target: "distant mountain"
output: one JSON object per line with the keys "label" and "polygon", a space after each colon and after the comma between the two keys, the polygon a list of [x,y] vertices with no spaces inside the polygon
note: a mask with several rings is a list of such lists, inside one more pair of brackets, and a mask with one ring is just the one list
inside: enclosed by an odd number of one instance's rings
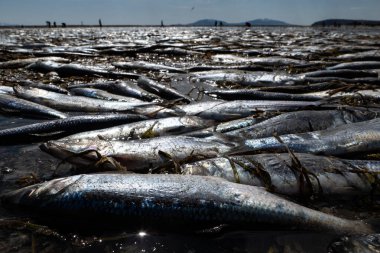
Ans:
{"label": "distant mountain", "polygon": [[312,26],[339,26],[343,25],[350,26],[360,26],[358,25],[367,26],[380,26],[380,21],[366,20],[360,20],[340,19],[326,19],[328,20],[324,20],[313,23]]}
{"label": "distant mountain", "polygon": [[228,23],[224,21],[212,19],[203,19],[187,25],[192,26],[215,26],[215,22],[217,22],[218,27],[219,26],[221,22],[224,25],[228,25]]}
{"label": "distant mountain", "polygon": [[257,19],[248,21],[239,24],[243,25],[246,23],[250,23],[253,26],[287,26],[291,25],[287,23],[282,21],[269,19]]}

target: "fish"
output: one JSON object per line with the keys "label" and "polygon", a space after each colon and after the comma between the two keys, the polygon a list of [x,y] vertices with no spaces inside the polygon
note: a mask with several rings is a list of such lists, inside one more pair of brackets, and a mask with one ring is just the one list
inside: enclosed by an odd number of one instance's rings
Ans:
{"label": "fish", "polygon": [[367,51],[354,53],[351,53],[340,55],[335,58],[331,59],[340,61],[344,60],[345,61],[355,62],[360,61],[380,61],[380,50],[371,50]]}
{"label": "fish", "polygon": [[[278,154],[262,154],[242,156],[236,156],[213,158],[180,165],[182,174],[193,175],[213,176],[220,177],[232,182],[262,187],[264,187],[271,192],[297,198],[313,194],[322,197],[345,199],[355,196],[368,196],[372,194],[380,194],[373,187],[373,180],[377,180],[377,176],[380,171],[380,161],[366,160],[349,160],[323,156],[318,156],[310,154],[296,153],[294,155],[304,169],[296,166],[291,156],[287,153],[282,153]],[[306,179],[311,181],[309,186]]]}
{"label": "fish", "polygon": [[137,85],[142,88],[157,95],[158,95],[163,98],[171,100],[180,99],[183,101],[187,102],[191,102],[191,98],[187,96],[182,94],[176,90],[174,89],[154,81],[145,77],[140,77],[137,81]]}
{"label": "fish", "polygon": [[154,119],[141,121],[107,128],[101,130],[89,131],[76,134],[65,137],[64,140],[75,139],[85,139],[100,138],[103,140],[117,140],[147,138],[170,135],[177,135],[182,134],[211,126],[215,123],[210,120],[205,120],[195,116],[185,116],[183,117],[171,117],[159,119]]}
{"label": "fish", "polygon": [[273,67],[293,65],[301,65],[306,63],[305,61],[289,58],[273,56],[269,57],[240,57],[235,55],[225,54],[218,54],[211,57],[214,62],[233,63],[252,63],[258,65],[269,66]]}
{"label": "fish", "polygon": [[174,164],[178,164],[189,161],[195,161],[201,159],[215,157],[218,155],[229,151],[234,144],[221,141],[203,140],[205,139],[183,136],[164,136],[138,140],[115,140],[115,141],[96,139],[85,139],[59,140],[49,141],[40,145],[41,150],[50,154],[55,157],[77,165],[84,166],[92,165],[100,161],[102,157],[109,158],[117,162],[128,170],[142,172]]}
{"label": "fish", "polygon": [[321,105],[319,102],[307,101],[282,101],[260,100],[237,100],[233,101],[211,101],[199,102],[191,104],[185,105],[179,105],[175,107],[182,111],[187,115],[197,116],[206,119],[211,119],[219,121],[225,121],[254,115],[259,113],[268,112],[289,111],[293,111],[308,108],[316,108]]}
{"label": "fish", "polygon": [[70,90],[70,94],[75,95],[105,100],[112,101],[131,102],[138,103],[136,102],[141,102],[143,101],[136,98],[129,97],[113,94],[99,89],[89,88],[73,88],[71,89]]}
{"label": "fish", "polygon": [[258,87],[266,86],[287,85],[292,85],[305,82],[303,76],[291,75],[284,73],[258,72],[253,72],[234,70],[217,70],[215,71],[208,71],[194,72],[190,74],[190,80],[195,81],[222,81],[226,82],[235,83],[243,86]]}
{"label": "fish", "polygon": [[322,70],[304,73],[303,75],[306,77],[330,77],[349,78],[355,78],[374,77],[378,77],[378,75],[376,72],[368,71],[356,70],[346,69],[342,68],[344,69],[332,69]]}
{"label": "fish", "polygon": [[32,116],[32,117],[49,118],[47,119],[56,118],[66,118],[67,116],[66,114],[48,107],[22,99],[15,97],[11,95],[5,94],[0,93],[0,111],[7,113],[19,113],[29,117]]}
{"label": "fish", "polygon": [[131,114],[107,114],[105,115],[95,115],[73,116],[62,119],[48,121],[40,123],[36,123],[17,127],[0,130],[1,145],[10,144],[23,142],[27,142],[31,140],[37,140],[56,137],[54,136],[63,136],[84,131],[88,131],[94,129],[98,129],[137,121],[144,120],[147,118],[143,116]]}
{"label": "fish", "polygon": [[27,87],[15,86],[14,89],[17,96],[34,102],[43,104],[47,106],[61,110],[68,111],[76,111],[99,112],[133,112],[134,107],[151,105],[153,104],[149,102],[130,102],[108,101],[78,96],[71,96],[67,95],[44,90],[36,88],[29,88]]}
{"label": "fish", "polygon": [[256,118],[251,116],[243,118],[220,123],[211,127],[206,128],[201,130],[185,133],[186,137],[187,136],[202,138],[213,136],[216,133],[225,133],[231,131],[232,131],[253,125],[258,123],[268,118],[270,114],[271,113],[269,113],[260,116],[256,114]]}
{"label": "fish", "polygon": [[239,147],[238,146],[228,154],[236,154],[256,152],[286,152],[288,148],[294,152],[308,153],[321,155],[350,156],[354,154],[378,152],[380,148],[380,118],[376,118],[371,120],[349,124],[345,124],[331,129],[304,133],[280,135],[278,138],[274,137],[246,139],[242,140]]}
{"label": "fish", "polygon": [[45,61],[64,62],[69,62],[69,60],[64,58],[58,57],[32,57],[34,58],[29,58],[13,60],[2,62],[0,62],[0,69],[9,69],[22,68],[27,66],[33,63],[40,61]]}
{"label": "fish", "polygon": [[[163,55],[179,56],[196,55],[201,55],[202,53],[196,51],[185,49],[173,47],[168,47],[166,48],[157,48],[153,50],[150,51],[153,53]],[[137,50],[140,51],[142,50]]]}
{"label": "fish", "polygon": [[310,132],[335,128],[342,125],[365,121],[380,117],[379,111],[378,111],[348,109],[344,110],[330,110],[312,111],[314,110],[304,111],[286,112],[253,125],[227,132],[223,132],[226,136],[241,136],[249,139],[270,137],[274,134],[280,135]]}
{"label": "fish", "polygon": [[172,229],[179,228],[183,231],[190,231],[195,228],[216,226],[223,224],[239,229],[257,230],[260,226],[275,228],[283,227],[302,230],[321,231],[339,234],[359,234],[373,232],[372,226],[360,221],[348,220],[307,208],[277,196],[257,187],[232,183],[219,178],[198,176],[151,174],[96,174],[78,175],[64,178],[60,178],[1,194],[1,205],[10,208],[16,208],[40,217],[46,213],[55,219],[74,219],[78,222],[83,221],[96,222],[97,226],[107,223],[118,224],[124,227],[133,226],[165,229]]}
{"label": "fish", "polygon": [[52,84],[47,84],[36,82],[35,82],[28,80],[22,80],[18,82],[18,85],[29,87],[32,87],[42,89],[63,94],[68,94],[68,91],[65,89],[56,85]]}
{"label": "fish", "polygon": [[261,100],[286,100],[309,101],[317,101],[323,99],[323,97],[319,95],[309,94],[295,94],[275,92],[268,92],[256,90],[246,89],[229,89],[231,90],[223,89],[217,89],[210,91],[205,91],[205,94],[225,100],[252,100],[256,99]]}
{"label": "fish", "polygon": [[56,72],[60,77],[81,76],[101,76],[111,78],[122,78],[139,79],[140,75],[132,73],[113,72],[114,71],[92,66],[84,66],[84,65],[69,63],[71,64],[61,64],[51,61],[38,61],[25,67],[29,70],[44,73],[52,72]]}
{"label": "fish", "polygon": [[148,92],[142,89],[136,84],[131,82],[125,81],[113,81],[111,82],[86,83],[80,84],[73,84],[69,86],[69,89],[80,88],[93,88],[106,90],[117,94],[132,97],[146,101],[161,101],[162,99],[158,96],[154,94]]}
{"label": "fish", "polygon": [[186,72],[201,72],[206,71],[225,70],[234,70],[253,71],[266,71],[270,72],[271,70],[269,67],[252,65],[253,64],[248,64],[250,65],[218,65],[220,66],[214,65],[208,65],[192,66],[185,68]]}
{"label": "fish", "polygon": [[130,70],[136,70],[153,71],[157,71],[159,72],[166,71],[170,73],[186,73],[186,71],[180,68],[173,67],[159,64],[152,63],[144,61],[136,61],[134,62],[116,62],[112,63],[112,65],[118,68]]}
{"label": "fish", "polygon": [[380,61],[359,61],[357,62],[353,62],[341,63],[337,65],[329,67],[328,68],[328,69],[333,70],[344,69],[361,70],[376,69],[380,69]]}

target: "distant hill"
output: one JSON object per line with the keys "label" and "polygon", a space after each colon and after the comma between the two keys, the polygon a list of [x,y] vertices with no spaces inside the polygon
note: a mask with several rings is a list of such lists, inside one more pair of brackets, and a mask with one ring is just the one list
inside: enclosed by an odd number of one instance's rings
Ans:
{"label": "distant hill", "polygon": [[326,19],[328,20],[324,20],[313,23],[312,26],[340,26],[344,25],[349,26],[380,26],[380,21],[366,20],[359,20],[341,19]]}
{"label": "distant hill", "polygon": [[249,23],[253,26],[287,26],[291,25],[287,23],[282,21],[267,19],[258,19],[236,23],[229,23],[221,20],[209,19],[203,19],[197,21],[193,23],[188,24],[188,26],[215,26],[215,22],[217,22],[218,26],[222,23],[224,27],[225,26],[243,26],[247,23]]}
{"label": "distant hill", "polygon": [[219,26],[221,21],[223,25],[230,25],[227,22],[219,20],[211,19],[203,19],[187,25],[192,26],[215,26],[215,23],[216,21]]}
{"label": "distant hill", "polygon": [[244,25],[245,23],[249,23],[254,26],[287,26],[291,25],[287,23],[282,21],[269,19],[254,19],[256,20],[252,20],[241,23],[239,24]]}

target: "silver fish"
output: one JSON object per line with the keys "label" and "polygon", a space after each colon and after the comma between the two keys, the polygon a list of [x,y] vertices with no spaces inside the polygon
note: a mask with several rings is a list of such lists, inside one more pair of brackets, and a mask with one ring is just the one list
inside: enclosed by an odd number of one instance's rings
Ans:
{"label": "silver fish", "polygon": [[108,101],[78,96],[71,96],[57,93],[35,88],[28,88],[19,86],[15,86],[14,88],[16,95],[25,99],[48,106],[62,110],[69,111],[77,111],[100,112],[114,112],[119,111],[128,112],[126,111],[132,112],[136,107],[141,106],[154,105],[149,102],[130,102]]}
{"label": "silver fish", "polygon": [[214,124],[214,122],[210,120],[205,120],[195,116],[186,116],[182,117],[171,117],[160,119],[147,120],[138,122],[131,123],[99,130],[80,133],[66,137],[65,140],[71,139],[98,138],[105,140],[120,140],[129,139],[148,138],[169,135],[175,135],[182,134],[199,129],[202,129]]}
{"label": "silver fish", "polygon": [[360,221],[347,220],[307,208],[271,194],[262,189],[256,187],[232,183],[215,177],[210,177],[175,175],[101,174],[81,175],[56,179],[3,194],[1,200],[3,206],[15,206],[21,209],[35,211],[40,217],[44,213],[56,215],[57,219],[77,217],[79,221],[83,218],[92,221],[109,223],[113,220],[122,225],[132,225],[154,227],[162,227],[192,228],[202,226],[214,226],[222,224],[230,225],[236,228],[247,228],[251,230],[256,230],[259,224],[272,227],[293,227],[303,230],[326,231],[341,234],[348,234],[369,233],[373,231],[370,226]]}
{"label": "silver fish", "polygon": [[46,118],[65,118],[68,116],[63,113],[46,106],[35,103],[6,94],[0,94],[0,110],[7,113],[14,113],[14,112],[23,114],[27,116],[41,117]]}
{"label": "silver fish", "polygon": [[346,69],[358,70],[375,69],[380,69],[380,61],[359,61],[357,62],[353,62],[343,63],[327,68],[331,70]]}
{"label": "silver fish", "polygon": [[201,159],[215,157],[220,154],[227,152],[234,146],[232,143],[225,143],[217,141],[207,141],[203,139],[183,136],[164,136],[160,137],[139,140],[121,141],[114,141],[94,139],[68,140],[50,141],[41,145],[40,148],[44,151],[60,159],[79,165],[91,165],[99,161],[103,157],[111,158],[132,171],[145,171],[163,166],[182,163],[186,161],[195,161]]}
{"label": "silver fish", "polygon": [[174,89],[154,81],[145,77],[140,77],[137,82],[137,83],[140,87],[161,97],[169,100],[180,99],[184,101],[189,102],[193,99],[187,96],[182,94],[176,90]]}
{"label": "silver fish", "polygon": [[266,112],[289,111],[293,111],[308,108],[318,107],[321,104],[317,102],[299,101],[281,101],[259,100],[238,100],[234,101],[211,101],[201,102],[185,105],[180,105],[175,107],[177,108],[185,113],[185,115],[192,115],[207,119],[211,119],[223,121],[245,117],[254,115],[258,113]]}
{"label": "silver fish", "polygon": [[113,101],[130,102],[134,102],[134,103],[138,102],[142,102],[143,101],[135,98],[122,96],[110,93],[102,90],[91,88],[72,88],[71,90],[70,88],[70,93],[74,95],[77,95],[86,97],[99,99]]}
{"label": "silver fish", "polygon": [[112,63],[112,65],[118,68],[130,70],[137,69],[135,70],[155,71],[160,71],[158,72],[166,71],[172,73],[183,73],[187,72],[179,68],[164,65],[158,64],[142,61],[136,61],[134,62],[118,62]]}
{"label": "silver fish", "polygon": [[242,141],[241,146],[230,152],[233,154],[248,152],[267,151],[278,151],[286,152],[286,147],[288,147],[295,152],[341,156],[359,153],[364,153],[377,152],[380,148],[380,119],[378,118],[372,120],[349,124],[342,125],[338,127],[331,129],[304,133],[283,135],[279,136],[283,143],[274,137],[270,137],[258,139],[246,139]]}
{"label": "silver fish", "polygon": [[144,116],[131,114],[107,114],[105,115],[94,115],[74,116],[63,119],[48,121],[40,123],[36,123],[13,128],[4,129],[0,131],[1,144],[9,144],[42,139],[49,137],[50,138],[57,136],[63,136],[84,131],[88,131],[94,129],[98,129],[127,123],[128,122],[133,122],[146,119]]}
{"label": "silver fish", "polygon": [[69,86],[69,89],[80,88],[95,88],[109,91],[113,93],[130,97],[132,97],[146,101],[161,100],[159,96],[153,94],[146,91],[142,89],[136,84],[131,82],[125,81],[113,81],[111,82],[86,83],[80,84],[73,84]]}
{"label": "silver fish", "polygon": [[69,60],[64,58],[58,57],[35,57],[33,58],[29,58],[13,60],[8,61],[0,63],[0,69],[23,68],[33,63],[40,61],[46,61],[65,62],[69,62]]}
{"label": "silver fish", "polygon": [[250,139],[270,137],[275,133],[278,135],[301,133],[322,130],[334,128],[343,125],[363,121],[369,120],[380,117],[380,112],[376,111],[372,112],[367,110],[330,110],[314,111],[300,111],[284,113],[256,124],[232,131],[224,133],[229,136],[241,136]]}
{"label": "silver fish", "polygon": [[[212,176],[221,177],[229,181],[244,184],[265,187],[271,191],[277,193],[297,197],[309,194],[321,194],[321,196],[332,196],[340,198],[346,198],[355,195],[365,195],[369,196],[372,193],[373,187],[370,175],[375,179],[380,171],[380,161],[360,160],[347,160],[330,157],[319,156],[308,154],[296,153],[295,156],[304,168],[304,172],[293,164],[292,160],[289,154],[286,153],[282,154],[262,154],[246,156],[234,156],[223,158],[214,158],[181,165],[182,174]],[[307,184],[306,176],[310,181],[311,185]]]}

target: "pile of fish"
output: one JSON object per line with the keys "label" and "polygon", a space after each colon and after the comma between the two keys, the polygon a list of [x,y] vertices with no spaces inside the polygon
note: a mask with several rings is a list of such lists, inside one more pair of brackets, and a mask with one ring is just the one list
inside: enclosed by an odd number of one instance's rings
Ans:
{"label": "pile of fish", "polygon": [[[107,222],[158,227],[166,226],[177,228],[182,226],[208,228],[224,224],[240,229],[257,229],[257,225],[348,234],[374,233],[377,229],[362,221],[341,218],[294,203],[308,199],[353,200],[359,198],[375,199],[379,197],[380,147],[380,47],[378,34],[359,30],[352,40],[348,31],[297,30],[209,29],[190,30],[174,28],[159,30],[141,28],[139,36],[120,30],[103,30],[86,36],[74,28],[59,41],[58,31],[45,31],[46,43],[26,41],[15,35],[12,42],[2,44],[3,55],[16,55],[0,63],[0,110],[5,117],[34,118],[34,123],[15,127],[3,127],[0,131],[0,146],[12,146],[19,144],[34,146],[56,158],[58,163],[68,163],[86,173],[57,178],[15,190],[3,189],[2,206],[14,206],[39,217],[43,213],[51,216],[89,222],[100,217]],[[336,45],[337,40],[345,41],[344,45]],[[68,43],[68,38],[75,38],[74,42]],[[105,42],[107,36],[113,40]]]}

